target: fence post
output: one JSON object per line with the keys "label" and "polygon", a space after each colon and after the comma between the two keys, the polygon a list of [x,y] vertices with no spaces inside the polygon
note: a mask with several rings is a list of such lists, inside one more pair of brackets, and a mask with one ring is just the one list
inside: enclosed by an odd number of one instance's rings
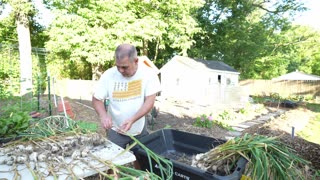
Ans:
{"label": "fence post", "polygon": [[49,106],[49,114],[51,117],[52,113],[51,104],[51,100],[50,85],[50,78],[49,74],[47,78],[48,84],[48,98],[49,104],[48,102]]}

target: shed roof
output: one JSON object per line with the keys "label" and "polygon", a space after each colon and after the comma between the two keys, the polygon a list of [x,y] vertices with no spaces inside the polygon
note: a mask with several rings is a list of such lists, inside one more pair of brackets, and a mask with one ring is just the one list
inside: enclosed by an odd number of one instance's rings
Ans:
{"label": "shed roof", "polygon": [[154,64],[147,56],[140,56],[138,57],[139,61],[139,64],[143,64],[147,66],[148,67],[152,68],[156,73],[157,74],[161,73],[160,72],[160,71]]}
{"label": "shed roof", "polygon": [[320,76],[309,74],[304,73],[302,72],[296,71],[294,72],[293,72],[280,76],[276,78],[273,79],[275,80],[320,80]]}
{"label": "shed roof", "polygon": [[194,59],[188,57],[180,56],[174,56],[171,60],[160,69],[160,71],[172,62],[174,61],[189,68],[196,70],[205,71],[209,71],[207,70],[214,71],[224,71],[240,74],[239,72],[230,66],[221,61],[210,60]]}

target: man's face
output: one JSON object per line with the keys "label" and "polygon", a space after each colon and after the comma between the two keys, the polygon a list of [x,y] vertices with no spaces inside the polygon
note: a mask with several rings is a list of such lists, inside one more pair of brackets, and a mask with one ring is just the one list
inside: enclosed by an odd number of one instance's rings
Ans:
{"label": "man's face", "polygon": [[125,58],[124,58],[120,60],[116,60],[116,66],[119,72],[125,77],[130,77],[134,75],[137,69],[138,61],[138,59],[133,60],[133,61],[132,63],[128,57],[127,57]]}

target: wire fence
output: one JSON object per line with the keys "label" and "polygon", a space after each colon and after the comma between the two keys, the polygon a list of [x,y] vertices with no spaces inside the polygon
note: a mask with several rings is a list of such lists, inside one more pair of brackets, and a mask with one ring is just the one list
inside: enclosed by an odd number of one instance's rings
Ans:
{"label": "wire fence", "polygon": [[[20,110],[25,110],[27,106],[29,111],[40,111],[41,109],[49,112],[51,103],[49,97],[44,95],[48,83],[46,63],[47,57],[48,52],[43,48],[32,48],[32,88],[27,89],[27,93],[22,95],[20,92],[21,90],[21,79],[25,79],[27,77],[20,77],[20,69],[25,67],[20,67],[20,61],[18,45],[10,45],[0,44],[0,99],[2,99],[2,103],[0,104],[0,108],[16,103],[20,103]],[[44,108],[43,104],[47,104]]]}

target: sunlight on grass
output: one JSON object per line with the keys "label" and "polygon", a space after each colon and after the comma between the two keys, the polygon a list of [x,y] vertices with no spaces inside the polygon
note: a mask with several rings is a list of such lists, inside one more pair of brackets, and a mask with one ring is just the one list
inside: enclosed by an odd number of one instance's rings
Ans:
{"label": "sunlight on grass", "polygon": [[320,113],[320,104],[314,103],[309,103],[306,105],[307,109],[308,109],[314,112],[319,113]]}
{"label": "sunlight on grass", "polygon": [[318,113],[318,114],[315,118],[311,119],[307,125],[303,130],[298,133],[299,136],[311,142],[315,143],[320,144],[320,113]]}

